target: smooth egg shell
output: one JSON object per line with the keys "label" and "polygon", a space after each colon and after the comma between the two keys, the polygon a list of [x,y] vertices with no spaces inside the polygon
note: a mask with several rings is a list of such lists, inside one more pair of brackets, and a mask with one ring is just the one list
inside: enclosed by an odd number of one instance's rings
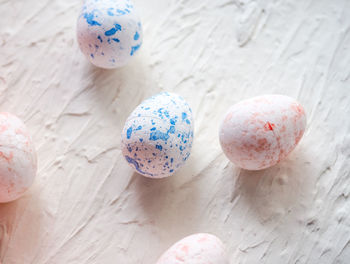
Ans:
{"label": "smooth egg shell", "polygon": [[161,93],[150,98],[141,103],[131,114],[126,121],[122,134],[122,151],[124,156],[127,161],[136,171],[144,176],[154,178],[161,178],[169,176],[175,173],[186,161],[190,155],[193,138],[193,119],[191,109],[187,103],[181,96],[171,93]]}
{"label": "smooth egg shell", "polygon": [[242,168],[249,170],[258,170],[270,167],[276,164],[285,158],[297,145],[304,133],[306,125],[306,118],[304,109],[297,101],[290,97],[281,95],[263,95],[239,102],[230,108],[221,125],[219,136],[221,145],[224,152],[231,162]]}
{"label": "smooth egg shell", "polygon": [[26,127],[22,121],[14,115],[7,113],[0,113],[0,201],[1,203],[13,201],[21,196],[32,184],[36,175],[37,163],[35,150],[33,144]]}
{"label": "smooth egg shell", "polygon": [[78,19],[77,28],[77,35],[79,46],[82,52],[95,66],[108,69],[120,67],[126,65],[139,49],[142,43],[142,31],[141,22],[138,16],[135,12],[134,7],[130,0],[88,0],[85,1],[80,15]]}
{"label": "smooth egg shell", "polygon": [[222,264],[229,264],[229,261],[225,251],[224,246],[220,239],[213,235],[212,234],[201,234],[195,234],[184,238],[176,243],[167,250],[159,259],[156,264]]}

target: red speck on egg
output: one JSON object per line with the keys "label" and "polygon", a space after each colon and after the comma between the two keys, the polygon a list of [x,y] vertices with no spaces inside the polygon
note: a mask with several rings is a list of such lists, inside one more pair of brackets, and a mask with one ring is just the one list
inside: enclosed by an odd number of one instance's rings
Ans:
{"label": "red speck on egg", "polygon": [[13,151],[12,153],[11,151],[9,156],[7,156],[2,152],[0,152],[0,158],[1,158],[5,159],[8,163],[12,163],[11,162],[13,158]]}
{"label": "red speck on egg", "polygon": [[204,236],[202,237],[197,241],[202,242],[204,242],[208,239]]}
{"label": "red speck on egg", "polygon": [[187,245],[184,245],[181,249],[184,253],[185,251],[185,254],[188,254],[189,249]]}
{"label": "red speck on egg", "polygon": [[275,126],[275,124],[268,122],[264,125],[265,130],[268,131],[273,131],[273,129]]}

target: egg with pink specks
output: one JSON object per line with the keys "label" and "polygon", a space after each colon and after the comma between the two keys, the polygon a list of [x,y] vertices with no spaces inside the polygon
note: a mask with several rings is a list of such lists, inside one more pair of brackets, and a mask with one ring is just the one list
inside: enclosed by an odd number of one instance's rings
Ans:
{"label": "egg with pink specks", "polygon": [[129,0],[85,0],[83,6],[82,10],[79,16],[77,26],[77,37],[79,46],[82,52],[92,64],[98,67],[109,69],[121,67],[127,64],[138,51],[142,44],[142,28],[140,19],[135,10],[133,3]]}
{"label": "egg with pink specks", "polygon": [[167,250],[159,259],[156,264],[209,264],[207,263],[216,264],[229,264],[228,256],[227,255],[223,244],[220,239],[213,235],[203,233],[199,233],[184,238],[176,243]]}
{"label": "egg with pink specks", "polygon": [[220,143],[223,150],[228,159],[239,167],[249,170],[261,170],[272,166],[278,163],[287,157],[290,152],[295,148],[305,132],[306,124],[306,116],[303,107],[294,99],[290,97],[282,95],[263,95],[239,102],[231,107],[225,117],[221,125],[219,135]]}
{"label": "egg with pink specks", "polygon": [[0,203],[6,203],[15,200],[24,194],[27,189],[32,185],[36,174],[37,166],[37,162],[36,153],[31,138],[25,125],[19,118],[9,113],[3,112],[0,115]]}

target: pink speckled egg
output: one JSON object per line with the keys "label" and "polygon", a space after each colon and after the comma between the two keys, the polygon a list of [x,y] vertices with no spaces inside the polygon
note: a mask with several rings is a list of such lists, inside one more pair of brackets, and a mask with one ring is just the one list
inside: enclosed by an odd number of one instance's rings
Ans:
{"label": "pink speckled egg", "polygon": [[229,264],[229,261],[225,251],[224,246],[220,239],[215,236],[210,234],[203,234],[195,234],[184,238],[176,243],[167,250],[160,258],[157,262],[157,264],[220,264]]}
{"label": "pink speckled egg", "polygon": [[0,203],[10,202],[20,197],[32,184],[36,175],[37,163],[36,155],[34,147],[25,125],[19,118],[11,114],[2,112],[0,115]]}
{"label": "pink speckled egg", "polygon": [[229,160],[240,167],[249,170],[261,170],[273,166],[285,158],[297,145],[304,133],[306,125],[306,118],[304,109],[297,101],[292,98],[281,95],[263,95],[239,102],[231,107],[225,117],[221,125],[219,137],[222,148]]}

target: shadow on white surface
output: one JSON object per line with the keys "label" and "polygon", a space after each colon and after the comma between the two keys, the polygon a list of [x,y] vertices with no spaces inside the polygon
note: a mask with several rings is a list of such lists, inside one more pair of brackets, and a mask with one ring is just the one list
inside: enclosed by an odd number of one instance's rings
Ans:
{"label": "shadow on white surface", "polygon": [[108,110],[113,114],[111,122],[118,122],[119,127],[122,127],[127,118],[137,105],[141,103],[145,99],[161,91],[158,83],[152,75],[152,71],[143,57],[138,55],[125,67],[114,69],[104,69],[98,68],[90,64],[86,66],[85,73],[83,77],[86,89],[91,89],[97,106],[103,111]]}
{"label": "shadow on white surface", "polygon": [[166,235],[164,236],[180,237],[189,234],[189,231],[195,232],[196,226],[194,225],[192,220],[197,217],[200,195],[200,186],[194,184],[188,187],[185,183],[192,179],[190,171],[194,171],[190,163],[185,165],[186,169],[183,168],[173,175],[169,177],[161,179],[152,179],[140,176],[135,179],[135,192],[138,196],[139,205],[158,231],[160,236]]}
{"label": "shadow on white surface", "polygon": [[[3,264],[8,263],[31,263],[36,253],[36,250],[41,243],[42,230],[41,229],[43,214],[42,201],[40,200],[37,188],[33,187],[22,197],[15,201],[4,204],[0,204],[0,260]],[[22,221],[26,218],[25,222]]]}
{"label": "shadow on white surface", "polygon": [[307,161],[311,159],[306,152],[298,148],[298,150],[291,153],[287,159],[272,167],[264,170],[256,171],[251,171],[235,168],[234,174],[238,174],[236,170],[240,170],[238,176],[232,199],[238,195],[245,200],[247,204],[258,219],[262,223],[270,221],[277,221],[282,217],[287,217],[294,209],[295,205],[306,203],[310,197],[310,193],[313,191],[312,164]]}

